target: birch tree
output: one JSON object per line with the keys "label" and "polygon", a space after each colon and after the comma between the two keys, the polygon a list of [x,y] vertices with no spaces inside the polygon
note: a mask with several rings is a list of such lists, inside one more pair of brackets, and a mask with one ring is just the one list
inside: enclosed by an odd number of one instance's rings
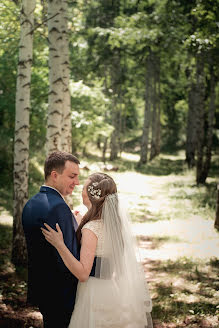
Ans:
{"label": "birch tree", "polygon": [[48,28],[49,50],[49,90],[48,109],[47,132],[47,138],[46,149],[48,154],[56,150],[71,152],[72,148],[71,131],[71,108],[69,86],[69,77],[70,73],[69,66],[69,54],[68,31],[68,4],[67,0],[48,0]]}
{"label": "birch tree", "polygon": [[13,235],[12,258],[12,262],[16,265],[21,265],[26,263],[26,255],[25,240],[22,227],[21,218],[23,208],[28,198],[28,176],[29,154],[29,123],[30,101],[30,93],[31,71],[32,62],[33,32],[34,20],[35,0],[23,0],[22,2],[20,24],[21,29],[20,33],[19,54],[17,79],[16,94],[16,106],[15,125],[14,148],[14,202],[13,225]]}
{"label": "birch tree", "polygon": [[61,147],[63,151],[72,152],[72,138],[71,127],[72,129],[71,122],[71,101],[69,89],[69,79],[70,75],[69,62],[69,52],[68,29],[68,4],[67,0],[63,0],[62,14],[61,21],[62,43],[63,44],[62,49],[62,60],[61,65],[62,63],[63,83],[63,106],[62,119],[61,142]]}
{"label": "birch tree", "polygon": [[49,52],[49,85],[48,108],[47,131],[46,150],[48,154],[54,151],[61,150],[61,138],[62,120],[63,98],[63,87],[64,89],[63,81],[62,56],[62,44],[63,46],[62,37],[62,9],[63,1],[59,0],[48,0],[48,30]]}

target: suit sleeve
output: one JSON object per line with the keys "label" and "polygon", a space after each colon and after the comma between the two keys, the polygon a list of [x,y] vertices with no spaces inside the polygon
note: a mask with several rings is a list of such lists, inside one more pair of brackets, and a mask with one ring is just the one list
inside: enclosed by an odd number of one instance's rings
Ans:
{"label": "suit sleeve", "polygon": [[[58,223],[62,231],[65,244],[74,256],[78,259],[78,255],[79,251],[78,249],[76,237],[75,230],[73,226],[73,219],[72,214],[69,208],[66,204],[59,204],[59,205],[53,208],[50,213],[48,217],[48,224],[54,229],[56,229],[55,225]],[[57,261],[58,269],[65,272],[70,272],[66,267],[63,262],[59,254],[55,248],[54,249],[54,253],[57,259]]]}

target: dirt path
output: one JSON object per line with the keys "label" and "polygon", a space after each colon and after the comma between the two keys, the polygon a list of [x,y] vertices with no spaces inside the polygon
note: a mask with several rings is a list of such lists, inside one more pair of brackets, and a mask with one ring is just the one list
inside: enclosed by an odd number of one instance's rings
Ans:
{"label": "dirt path", "polygon": [[[128,203],[129,210],[138,222],[132,224],[135,235],[139,236],[148,237],[148,240],[154,240],[156,245],[151,246],[147,243],[140,243],[142,257],[155,260],[159,260],[176,259],[180,257],[187,257],[210,260],[210,258],[219,256],[219,235],[214,228],[214,222],[211,217],[206,217],[202,215],[194,214],[194,209],[192,212],[192,202],[185,198],[175,200],[172,195],[176,188],[166,188],[172,183],[176,184],[182,180],[182,176],[165,176],[159,177],[151,176],[147,176],[133,172],[126,173],[115,175],[121,193]],[[183,177],[185,183],[189,183],[191,176]]]}

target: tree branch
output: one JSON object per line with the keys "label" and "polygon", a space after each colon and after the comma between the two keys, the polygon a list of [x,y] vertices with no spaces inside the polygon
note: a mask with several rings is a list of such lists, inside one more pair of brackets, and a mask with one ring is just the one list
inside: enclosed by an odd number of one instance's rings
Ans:
{"label": "tree branch", "polygon": [[39,24],[39,23],[27,34],[29,34],[33,33],[35,30],[46,22],[55,17],[60,14],[58,13],[56,13],[56,14],[42,21],[43,22]]}

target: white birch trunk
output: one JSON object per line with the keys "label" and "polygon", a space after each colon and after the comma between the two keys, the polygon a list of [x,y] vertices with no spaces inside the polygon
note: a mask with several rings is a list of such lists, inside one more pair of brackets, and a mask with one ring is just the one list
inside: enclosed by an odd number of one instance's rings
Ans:
{"label": "white birch trunk", "polygon": [[18,70],[16,92],[16,105],[15,126],[14,149],[14,204],[13,227],[13,235],[12,262],[16,265],[21,265],[26,263],[26,253],[25,240],[22,227],[21,218],[23,208],[28,198],[28,177],[29,155],[29,123],[30,101],[30,90],[31,74],[33,39],[34,12],[35,8],[35,0],[23,0],[22,3],[20,24],[21,28],[20,36]]}
{"label": "white birch trunk", "polygon": [[[68,30],[68,0],[62,0],[61,18],[60,23],[61,23],[62,45],[61,49],[60,56],[61,61],[60,61],[62,73],[62,80],[63,84],[62,88],[62,95],[63,99],[62,110],[61,135],[61,150],[71,153],[72,151],[72,136],[71,127],[72,129],[71,120],[71,101],[69,87],[70,70],[69,67],[69,53]],[[73,199],[71,195],[67,195],[65,199],[70,208],[73,209]]]}
{"label": "white birch trunk", "polygon": [[67,0],[63,0],[62,21],[62,36],[63,40],[62,55],[62,59],[63,81],[63,108],[62,119],[61,142],[61,147],[63,151],[72,152],[72,135],[71,128],[72,130],[71,117],[71,101],[69,87],[69,79],[70,75],[69,62],[69,53],[68,30],[68,4]]}
{"label": "white birch trunk", "polygon": [[49,51],[49,86],[48,109],[47,132],[47,136],[46,147],[47,155],[54,151],[61,150],[61,131],[62,119],[63,97],[63,81],[62,64],[61,66],[62,40],[61,22],[62,12],[62,6],[63,4],[61,0],[48,0],[48,29]]}

